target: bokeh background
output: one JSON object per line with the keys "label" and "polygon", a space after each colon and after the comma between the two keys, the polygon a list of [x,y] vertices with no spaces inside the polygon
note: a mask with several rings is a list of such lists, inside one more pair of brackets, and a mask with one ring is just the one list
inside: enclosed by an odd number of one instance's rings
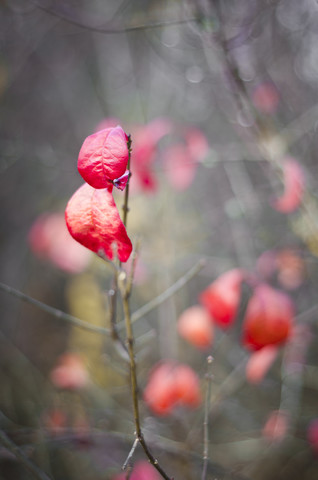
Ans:
{"label": "bokeh background", "polygon": [[[318,3],[311,1],[183,1],[5,0],[0,2],[0,134],[1,282],[43,302],[96,325],[107,327],[107,293],[112,287],[112,269],[99,259],[74,253],[71,244],[64,245],[61,220],[68,199],[83,182],[76,167],[78,153],[85,138],[102,126],[119,123],[132,137],[132,179],[127,230],[133,242],[141,241],[131,305],[133,312],[170,287],[204,257],[206,264],[177,292],[134,324],[139,383],[142,392],[153,364],[165,358],[187,363],[196,371],[204,394],[207,353],[214,355],[212,389],[209,407],[210,460],[207,478],[247,478],[256,480],[317,479],[318,429],[308,439],[308,430],[318,416],[317,401],[317,243],[318,239],[317,168],[318,71],[317,27]],[[118,473],[130,450],[134,432],[127,365],[111,338],[81,330],[1,290],[1,326],[0,417],[1,429],[26,456],[53,479],[109,479]],[[181,312],[198,302],[199,293],[222,273],[235,267],[254,271],[271,265],[272,256],[258,258],[267,251],[283,256],[281,271],[287,268],[284,281],[274,270],[269,283],[289,293],[296,305],[296,322],[304,328],[298,347],[302,354],[295,361],[297,368],[286,371],[288,346],[282,349],[264,380],[255,386],[246,379],[245,366],[250,354],[241,344],[241,323],[251,290],[244,286],[237,324],[226,334],[216,327],[214,344],[208,353],[200,351],[179,337],[176,326]],[[171,477],[196,479],[202,471],[204,405],[194,411],[181,409],[166,417],[156,417],[141,400],[142,425],[151,446]],[[282,162],[287,156],[297,159],[307,183],[300,207],[286,214],[272,207],[284,189]],[[52,380],[51,371],[66,351],[80,355],[86,370],[82,389],[59,388]],[[5,445],[0,449],[0,478],[4,480],[35,478]],[[40,233],[30,229],[38,219],[50,213],[56,215],[45,240],[58,249],[49,255],[36,242]],[[272,411],[287,412],[288,424],[283,434],[264,435],[264,426]],[[120,210],[124,194],[115,192],[117,204]],[[139,449],[135,458],[145,458]],[[118,321],[123,317],[118,304]]]}

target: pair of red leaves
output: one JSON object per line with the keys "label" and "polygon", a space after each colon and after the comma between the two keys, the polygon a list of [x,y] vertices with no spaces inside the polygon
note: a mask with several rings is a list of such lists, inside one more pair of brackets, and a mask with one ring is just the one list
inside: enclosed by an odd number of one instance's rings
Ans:
{"label": "pair of red leaves", "polygon": [[198,377],[192,368],[187,365],[176,363],[172,361],[166,361],[155,366],[151,373],[146,387],[144,391],[144,399],[148,406],[155,414],[164,416],[171,414],[176,407],[182,407],[195,408],[199,406],[202,400],[200,390],[199,381]]}
{"label": "pair of red leaves", "polygon": [[[254,351],[270,345],[278,345],[284,342],[289,338],[292,328],[294,312],[293,304],[289,296],[279,290],[273,288],[264,282],[256,286],[248,303],[242,328],[243,330],[243,344]],[[216,324],[225,329],[231,326],[235,320],[238,311],[241,294],[241,284],[245,277],[244,271],[238,269],[234,269],[223,274],[201,293],[200,298],[202,305],[206,308]]]}
{"label": "pair of red leaves", "polygon": [[68,202],[65,213],[66,222],[69,232],[76,241],[101,256],[105,256],[111,261],[116,255],[120,261],[126,262],[132,250],[132,245],[118,211],[112,193],[113,185],[123,191],[128,181],[130,173],[126,170],[129,157],[128,137],[120,126],[112,128],[107,128],[91,135],[85,139],[78,157],[78,169],[83,178],[87,183],[81,186],[74,194]]}

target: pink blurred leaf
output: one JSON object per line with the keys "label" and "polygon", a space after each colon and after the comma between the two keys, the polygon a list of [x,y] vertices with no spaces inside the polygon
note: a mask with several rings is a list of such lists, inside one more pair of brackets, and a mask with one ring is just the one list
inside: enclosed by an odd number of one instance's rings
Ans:
{"label": "pink blurred leaf", "polygon": [[78,390],[84,388],[88,384],[89,380],[88,373],[82,359],[79,355],[71,353],[65,353],[59,357],[57,364],[52,370],[50,374],[50,378],[52,382],[57,388],[69,390]]}
{"label": "pink blurred leaf", "polygon": [[191,127],[187,129],[185,136],[186,144],[189,151],[190,156],[192,157],[194,161],[199,162],[205,158],[209,151],[209,145],[207,140],[204,134],[198,129],[194,127]]}
{"label": "pink blurred leaf", "polygon": [[[159,480],[161,478],[153,466],[148,463],[150,462],[144,461],[140,461],[135,464],[129,477],[130,480]],[[111,479],[114,480],[127,480],[127,472],[123,472],[117,475]]]}
{"label": "pink blurred leaf", "polygon": [[146,386],[144,392],[144,399],[150,409],[157,415],[167,415],[171,414],[175,407],[182,406],[190,408],[197,408],[200,404],[202,400],[198,377],[192,368],[184,364],[179,364],[172,361],[166,361],[155,366],[151,372]]}
{"label": "pink blurred leaf", "polygon": [[233,269],[221,275],[213,282],[201,293],[199,298],[200,302],[207,310],[216,323],[222,328],[229,328],[233,323],[237,314],[240,301],[241,291],[241,284],[244,278],[244,272],[239,269]]}
{"label": "pink blurred leaf", "polygon": [[279,102],[279,98],[278,93],[274,85],[270,83],[265,83],[265,82],[258,85],[254,90],[252,94],[252,100],[255,107],[260,111],[264,113],[270,114],[275,112],[278,106]]}
{"label": "pink blurred leaf", "polygon": [[305,186],[305,178],[303,170],[299,162],[291,158],[287,158],[284,163],[283,168],[285,189],[283,195],[271,203],[277,211],[284,213],[288,213],[292,212],[297,209],[300,205],[303,197]]}
{"label": "pink blurred leaf", "polygon": [[72,273],[78,273],[84,270],[90,262],[91,257],[91,253],[81,245],[79,244],[70,236],[65,223],[64,215],[59,213],[51,213],[42,215],[36,219],[31,228],[28,237],[29,244],[34,254],[41,258],[47,259],[62,270]]}
{"label": "pink blurred leaf", "polygon": [[246,367],[246,377],[249,382],[255,384],[260,383],[263,379],[277,357],[278,353],[278,348],[274,346],[270,345],[250,354]]}
{"label": "pink blurred leaf", "polygon": [[172,145],[165,150],[163,158],[167,178],[170,184],[177,190],[182,191],[186,189],[190,186],[194,179],[197,167],[197,163],[190,154],[188,148],[180,143]]}
{"label": "pink blurred leaf", "polygon": [[153,120],[148,124],[141,126],[131,126],[132,138],[132,171],[133,175],[131,183],[132,191],[136,191],[140,190],[148,192],[154,192],[157,188],[157,180],[153,170],[153,165],[156,158],[157,149],[157,145],[160,140],[171,131],[172,125],[170,121],[162,116]]}
{"label": "pink blurred leaf", "polygon": [[280,410],[275,410],[270,413],[264,426],[262,430],[262,435],[269,441],[277,443],[283,440],[287,433],[289,424],[289,420],[287,412]]}
{"label": "pink blurred leaf", "polygon": [[195,305],[184,310],[178,319],[177,327],[179,335],[190,343],[201,349],[208,349],[212,344],[214,335],[213,328],[213,322],[207,310],[201,306]]}

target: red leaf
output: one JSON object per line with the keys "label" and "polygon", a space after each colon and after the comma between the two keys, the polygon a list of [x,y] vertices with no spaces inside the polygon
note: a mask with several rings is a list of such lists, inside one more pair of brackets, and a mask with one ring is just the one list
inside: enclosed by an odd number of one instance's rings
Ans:
{"label": "red leaf", "polygon": [[272,442],[277,443],[284,439],[287,433],[289,425],[289,421],[288,412],[281,410],[277,410],[271,412],[262,430],[262,434],[268,441]]}
{"label": "red leaf", "polygon": [[188,148],[180,143],[169,146],[164,152],[164,159],[166,175],[170,184],[177,190],[182,191],[187,189],[193,181],[197,170],[197,163],[192,157]]}
{"label": "red leaf", "polygon": [[221,328],[228,328],[234,322],[239,305],[241,292],[241,285],[244,273],[238,269],[233,269],[221,275],[208,287],[200,295],[199,300],[208,311],[211,316]]}
{"label": "red leaf", "polygon": [[[159,475],[153,466],[146,461],[139,461],[134,465],[131,473],[129,476],[129,480],[160,480]],[[111,479],[114,480],[127,480],[127,472],[122,472]]]}
{"label": "red leaf", "polygon": [[108,190],[96,190],[85,183],[76,191],[69,201],[65,213],[66,223],[69,231],[75,240],[89,249],[98,254],[102,253],[111,260],[117,255],[120,261],[125,262],[127,261],[132,250],[132,245],[121,219],[112,195]]}
{"label": "red leaf", "polygon": [[83,388],[87,385],[89,381],[89,377],[86,368],[82,359],[79,355],[71,353],[65,353],[59,357],[57,365],[53,369],[50,374],[50,378],[53,384],[58,388],[72,390],[78,390]]}
{"label": "red leaf", "polygon": [[247,380],[251,383],[257,384],[261,382],[270,368],[277,357],[278,353],[278,348],[274,346],[270,345],[252,353],[247,363],[246,368],[246,376]]}
{"label": "red leaf", "polygon": [[41,258],[44,258],[50,261],[56,266],[67,272],[78,273],[84,270],[87,266],[91,257],[91,252],[80,245],[70,236],[65,223],[64,215],[61,213],[49,213],[42,215],[36,219],[29,232],[28,238],[30,246],[34,254]]}
{"label": "red leaf", "polygon": [[93,187],[99,189],[106,188],[116,179],[120,177],[125,173],[129,155],[127,142],[128,137],[120,126],[112,128],[107,128],[91,135],[86,138],[79,153],[78,162],[78,168],[79,172],[85,181]]}
{"label": "red leaf", "polygon": [[253,103],[258,110],[264,113],[269,114],[274,113],[277,109],[279,102],[279,96],[277,91],[274,85],[270,83],[265,83],[265,82],[258,85],[255,89],[252,95],[252,99]]}
{"label": "red leaf", "polygon": [[166,135],[170,133],[172,126],[170,121],[165,118],[158,117],[146,125],[132,126],[131,128],[133,141],[132,146],[132,167],[133,175],[131,185],[133,192],[137,191],[154,192],[157,188],[157,180],[153,170],[153,165],[156,158],[158,142]]}
{"label": "red leaf", "polygon": [[214,335],[213,328],[213,323],[206,309],[199,305],[195,305],[186,309],[179,317],[177,326],[179,334],[191,344],[201,349],[209,348],[212,344]]}
{"label": "red leaf", "polygon": [[185,406],[189,408],[197,408],[202,400],[200,391],[199,380],[196,374],[192,368],[184,364],[177,364],[171,361],[167,361],[156,366],[152,371],[149,378],[148,383],[144,391],[144,400],[155,414],[160,415],[167,415],[171,414],[174,408],[178,406]]}
{"label": "red leaf", "polygon": [[283,167],[284,175],[284,180],[285,190],[282,196],[277,199],[273,202],[273,207],[278,211],[284,213],[288,213],[292,212],[297,209],[300,205],[302,200],[303,195],[305,186],[305,178],[304,173],[299,163],[295,160],[289,157],[285,162]]}
{"label": "red leaf", "polygon": [[272,288],[264,283],[255,288],[253,295],[249,300],[245,317],[243,324],[243,344],[248,347],[254,350],[258,350],[268,345],[277,345],[286,341],[290,337],[293,320],[293,304],[289,296],[278,290]]}

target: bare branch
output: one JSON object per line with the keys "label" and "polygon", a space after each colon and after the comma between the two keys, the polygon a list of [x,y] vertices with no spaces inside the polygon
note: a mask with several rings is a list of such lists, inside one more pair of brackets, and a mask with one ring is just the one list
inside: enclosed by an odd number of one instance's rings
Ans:
{"label": "bare branch", "polygon": [[0,430],[0,442],[7,450],[11,452],[22,465],[38,480],[50,480],[50,477],[44,472],[37,467],[34,463],[30,461],[22,450],[8,437],[4,431]]}
{"label": "bare branch", "polygon": [[58,319],[73,325],[91,332],[106,335],[110,335],[110,330],[106,328],[93,325],[78,318],[48,305],[25,294],[5,284],[0,283],[0,290],[1,290],[14,296],[19,299],[35,306]]}
{"label": "bare branch", "polygon": [[160,28],[164,28],[168,26],[173,26],[186,24],[196,22],[198,21],[198,18],[194,17],[186,19],[178,19],[174,20],[166,21],[155,22],[132,26],[118,27],[116,28],[112,26],[108,27],[103,26],[97,26],[86,24],[79,20],[66,14],[66,13],[47,7],[35,1],[34,3],[37,8],[47,13],[71,24],[92,32],[104,34],[119,34],[152,29]]}
{"label": "bare branch", "polygon": [[[166,290],[158,296],[153,299],[131,314],[131,318],[132,324],[152,311],[182,288],[194,277],[203,269],[206,264],[206,260],[201,259],[187,272],[181,277],[171,286]],[[123,327],[123,321],[118,324],[119,327]]]}

